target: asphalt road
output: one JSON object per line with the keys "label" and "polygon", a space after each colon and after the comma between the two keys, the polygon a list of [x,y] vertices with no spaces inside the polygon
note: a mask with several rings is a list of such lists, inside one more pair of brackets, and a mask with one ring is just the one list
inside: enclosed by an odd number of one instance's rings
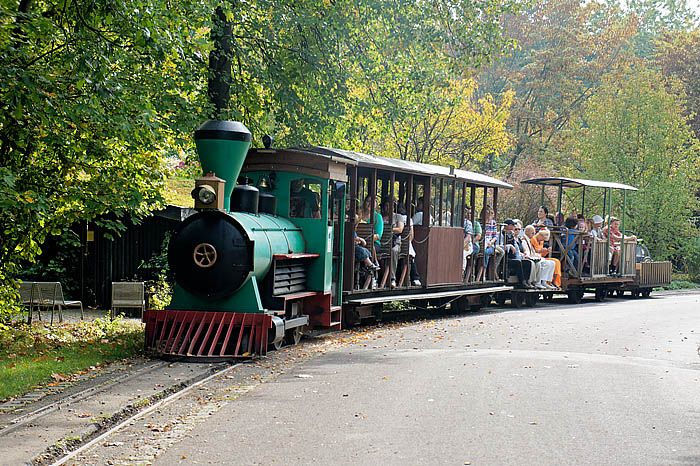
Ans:
{"label": "asphalt road", "polygon": [[[234,397],[213,399],[208,412],[165,442],[147,461],[156,465],[193,464],[238,465],[553,465],[700,465],[700,294],[670,295],[644,300],[613,300],[600,304],[587,299],[580,305],[541,305],[536,309],[508,310],[448,317],[360,333],[312,358],[302,359],[261,383],[247,386]],[[94,452],[94,464],[104,463],[104,456]]]}

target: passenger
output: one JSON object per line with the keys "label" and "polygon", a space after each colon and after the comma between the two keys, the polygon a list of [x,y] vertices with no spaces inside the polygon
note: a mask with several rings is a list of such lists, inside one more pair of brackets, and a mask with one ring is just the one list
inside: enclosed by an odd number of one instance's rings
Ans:
{"label": "passenger", "polygon": [[[523,264],[523,271],[527,274],[528,270],[530,275],[526,275],[525,280],[531,287],[542,289],[539,285],[539,276],[541,272],[540,263],[539,265],[540,260],[529,254],[531,247],[529,244],[529,239],[526,238],[523,231],[522,222],[518,219],[513,219],[515,226],[513,231],[515,238],[515,242],[520,252],[521,259]],[[528,243],[528,248],[526,248],[524,243]]]}
{"label": "passenger", "polygon": [[410,219],[409,222],[410,227],[409,238],[409,250],[410,272],[410,279],[413,286],[421,286],[420,276],[418,272],[415,259],[416,259],[416,254],[415,250],[413,246],[414,232],[413,223],[413,219]]}
{"label": "passenger", "polygon": [[530,240],[536,252],[546,259],[554,262],[555,266],[552,283],[557,287],[561,287],[561,264],[559,260],[548,256],[551,255],[552,250],[551,246],[545,247],[545,243],[550,240],[550,231],[547,229],[542,229],[533,236],[532,236]]}
{"label": "passenger", "polygon": [[482,212],[482,218],[485,218],[484,231],[484,236],[485,240],[484,245],[484,266],[487,271],[490,256],[494,254],[494,270],[496,275],[498,275],[499,266],[504,256],[504,250],[502,246],[498,244],[499,238],[496,222],[494,218],[494,211],[490,206],[486,206]]}
{"label": "passenger", "polygon": [[537,219],[532,223],[536,227],[542,228],[546,227],[548,228],[554,226],[552,219],[548,217],[549,212],[547,208],[543,205],[539,207],[537,214]]}
{"label": "passenger", "polygon": [[313,218],[314,212],[318,212],[320,216],[320,207],[317,196],[314,192],[304,185],[304,179],[300,178],[291,181],[290,188],[290,217],[297,218]]}
{"label": "passenger", "polygon": [[536,231],[534,225],[528,225],[524,230],[524,234],[522,244],[526,257],[535,260],[539,266],[539,275],[537,279],[536,287],[542,289],[553,289],[556,287],[551,284],[555,269],[555,262],[551,260],[545,260],[541,255],[536,252],[531,240],[536,235]]}
{"label": "passenger", "polygon": [[564,214],[561,212],[557,212],[555,216],[554,222],[554,226],[564,226],[565,220]]}
{"label": "passenger", "polygon": [[[606,227],[602,229],[603,236],[607,237],[609,230],[610,244],[610,253],[612,257],[610,274],[619,274],[619,264],[621,257],[621,243],[623,239],[623,235],[619,228],[620,224],[620,220],[612,216],[609,219],[609,224],[610,228]],[[624,241],[636,241],[636,235],[632,235],[630,236],[624,236]]]}
{"label": "passenger", "polygon": [[369,270],[373,272],[379,269],[380,267],[372,262],[371,258],[371,254],[366,247],[366,243],[365,239],[360,237],[355,232],[355,239],[354,237],[355,247],[355,260],[360,263]]}
{"label": "passenger", "polygon": [[586,220],[584,216],[584,215],[579,213],[576,217],[577,221],[577,229],[580,231],[586,231]]}
{"label": "passenger", "polygon": [[480,249],[479,242],[482,236],[482,231],[481,226],[478,220],[475,218],[473,224],[470,219],[472,215],[472,209],[470,205],[465,207],[464,223],[465,237],[465,242],[467,239],[467,235],[469,235],[469,241],[471,244],[472,253],[475,255],[479,253]]}
{"label": "passenger", "polygon": [[599,239],[604,239],[604,235],[602,231],[603,219],[600,215],[594,215],[591,220],[592,224],[592,228],[590,229],[590,233],[594,238]]}
{"label": "passenger", "polygon": [[[423,214],[424,198],[420,196],[417,201],[416,209],[416,213],[414,215],[412,219],[414,225],[423,226]],[[433,225],[433,219],[431,215],[427,226]]]}
{"label": "passenger", "polygon": [[463,236],[462,264],[463,276],[466,274],[467,258],[474,253],[473,241],[472,240],[474,235],[473,226],[472,222],[469,219],[469,214],[470,210],[468,206],[464,208]]}
{"label": "passenger", "polygon": [[567,254],[571,262],[569,265],[573,265],[573,270],[578,271],[579,255],[577,239],[578,228],[578,218],[571,216],[565,220],[566,234],[566,244]]}
{"label": "passenger", "polygon": [[[376,255],[380,253],[381,249],[381,244],[380,240],[383,233],[384,226],[382,217],[375,209],[374,214],[374,260],[376,263]],[[362,210],[362,221],[365,223],[371,223],[370,217],[371,209],[371,196],[367,196],[364,200]]]}
{"label": "passenger", "polygon": [[507,264],[509,273],[516,276],[518,280],[517,287],[527,289],[533,288],[527,281],[530,275],[532,265],[531,261],[523,260],[519,245],[519,241],[516,241],[515,226],[515,222],[509,218],[504,221],[504,230],[500,235],[500,240],[503,244],[504,251],[507,255]]}
{"label": "passenger", "polygon": [[[396,201],[390,196],[387,200],[382,203],[382,214],[387,220],[387,227],[389,224],[388,219],[391,218],[391,228],[392,234],[390,258],[390,288],[396,288],[396,273],[401,247],[401,236],[406,223],[405,208],[402,212],[397,209]],[[396,210],[392,213],[392,207]]]}

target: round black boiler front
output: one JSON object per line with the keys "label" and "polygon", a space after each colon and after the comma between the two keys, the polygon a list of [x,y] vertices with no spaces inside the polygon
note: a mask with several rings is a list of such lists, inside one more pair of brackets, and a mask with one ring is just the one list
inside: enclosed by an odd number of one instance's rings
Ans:
{"label": "round black boiler front", "polygon": [[187,218],[176,235],[171,239],[168,254],[169,265],[176,282],[186,290],[195,295],[213,299],[223,298],[231,294],[243,285],[253,268],[253,249],[252,244],[245,231],[234,218],[220,211],[203,211]]}

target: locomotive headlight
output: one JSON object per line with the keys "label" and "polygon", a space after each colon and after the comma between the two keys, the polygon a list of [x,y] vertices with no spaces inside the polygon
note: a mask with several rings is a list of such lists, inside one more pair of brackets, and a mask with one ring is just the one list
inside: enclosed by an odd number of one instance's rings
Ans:
{"label": "locomotive headlight", "polygon": [[195,189],[192,193],[192,197],[196,199],[203,204],[209,205],[215,202],[217,197],[216,193],[214,188],[208,185],[202,185]]}

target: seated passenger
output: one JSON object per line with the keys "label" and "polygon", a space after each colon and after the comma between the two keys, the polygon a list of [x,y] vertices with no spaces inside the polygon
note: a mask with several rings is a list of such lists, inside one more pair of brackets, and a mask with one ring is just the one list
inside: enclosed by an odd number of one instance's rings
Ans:
{"label": "seated passenger", "polygon": [[[382,214],[386,220],[391,219],[390,225],[392,233],[390,260],[390,288],[396,288],[396,273],[401,247],[401,235],[405,226],[406,220],[405,209],[403,213],[399,211],[397,204],[393,197],[390,197],[382,203]],[[395,211],[392,214],[392,206]],[[390,223],[387,221],[387,226]]]}
{"label": "seated passenger", "polygon": [[572,263],[568,265],[571,270],[578,271],[579,254],[577,241],[578,225],[578,221],[576,217],[570,216],[565,220],[566,234],[566,244],[567,254]]}
{"label": "seated passenger", "polygon": [[552,219],[548,217],[549,213],[547,208],[543,205],[539,207],[537,214],[537,218],[531,223],[538,229],[554,226]]}
{"label": "seated passenger", "polygon": [[410,271],[410,280],[413,286],[421,286],[420,276],[418,272],[415,260],[416,256],[415,250],[413,246],[414,233],[413,224],[413,219],[410,219],[409,222],[410,227],[409,238],[409,249]]}
{"label": "seated passenger", "polygon": [[555,266],[552,283],[557,287],[561,287],[561,264],[559,260],[555,258],[547,257],[551,254],[552,250],[551,246],[545,247],[545,243],[550,240],[550,231],[547,229],[542,229],[531,237],[530,240],[536,252],[542,256],[546,260],[554,262]]}
{"label": "seated passenger", "polygon": [[[607,238],[609,230],[610,244],[610,253],[612,258],[611,262],[610,273],[619,273],[619,264],[621,257],[621,243],[623,239],[623,235],[619,228],[620,224],[620,220],[611,216],[609,219],[609,224],[610,228],[606,227],[602,229],[603,236]],[[630,236],[624,236],[624,241],[636,241],[636,235],[632,235]]]}
{"label": "seated passenger", "polygon": [[536,232],[534,225],[528,225],[523,232],[522,244],[525,256],[535,261],[539,267],[539,274],[536,278],[536,287],[542,289],[552,289],[556,287],[550,284],[553,279],[555,269],[555,265],[554,261],[544,259],[540,254],[536,252],[531,240],[535,236]]}
{"label": "seated passenger", "polygon": [[[416,212],[412,218],[413,224],[419,226],[423,226],[423,215],[424,199],[423,197],[419,197],[416,204]],[[433,223],[433,219],[431,214],[429,221],[425,226],[431,226]]]}
{"label": "seated passenger", "polygon": [[509,274],[517,276],[518,282],[517,286],[520,288],[529,289],[533,287],[527,281],[530,275],[532,264],[528,260],[523,261],[522,256],[515,233],[515,223],[511,218],[504,220],[504,230],[500,236],[500,240],[503,244],[503,248],[507,257],[507,265]]}
{"label": "seated passenger", "polygon": [[482,211],[482,217],[485,218],[484,231],[484,267],[488,270],[489,257],[494,254],[494,270],[497,276],[498,274],[499,267],[504,255],[504,249],[499,243],[499,237],[497,225],[494,216],[493,208],[486,206]]}
{"label": "seated passenger", "polygon": [[590,230],[590,235],[597,239],[604,239],[604,235],[602,231],[603,219],[600,215],[594,215],[591,220],[592,222],[592,227]]}
{"label": "seated passenger", "polygon": [[[384,226],[382,217],[375,209],[374,214],[374,254],[373,258],[376,263],[376,255],[381,251],[381,244],[380,240],[383,233]],[[364,200],[362,210],[361,220],[365,223],[372,223],[371,216],[371,196],[367,196]]]}
{"label": "seated passenger", "polygon": [[320,207],[317,196],[314,192],[304,185],[304,178],[291,180],[290,187],[290,217],[295,218],[313,218],[314,212],[318,212],[318,218],[320,218]]}

